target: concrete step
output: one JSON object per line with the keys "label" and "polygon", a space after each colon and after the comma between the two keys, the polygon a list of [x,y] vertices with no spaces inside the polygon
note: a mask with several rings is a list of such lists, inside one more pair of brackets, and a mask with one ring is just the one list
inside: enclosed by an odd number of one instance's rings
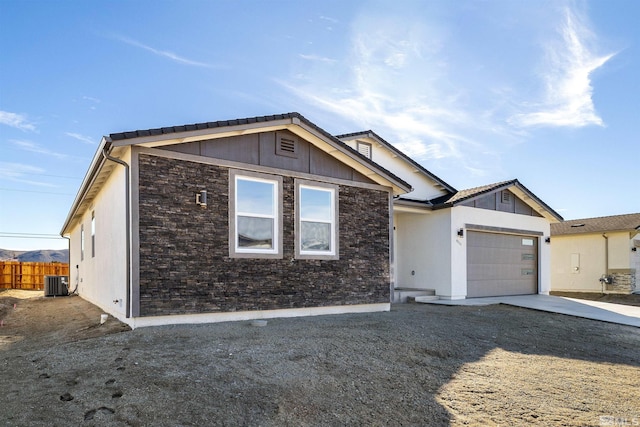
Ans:
{"label": "concrete step", "polygon": [[422,296],[414,297],[414,302],[419,303],[425,303],[431,301],[439,300],[439,297],[434,295],[431,295],[427,296]]}
{"label": "concrete step", "polygon": [[[435,296],[435,290],[429,289],[402,288],[401,288],[394,289],[394,294],[393,303],[402,303],[413,302],[414,298],[419,297],[424,297]],[[407,300],[411,297],[411,301]]]}

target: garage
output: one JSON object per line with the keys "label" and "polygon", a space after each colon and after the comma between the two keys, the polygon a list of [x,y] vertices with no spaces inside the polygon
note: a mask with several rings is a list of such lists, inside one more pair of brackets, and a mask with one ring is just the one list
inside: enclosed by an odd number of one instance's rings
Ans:
{"label": "garage", "polygon": [[494,233],[475,231],[467,231],[467,298],[513,295],[534,294],[538,293],[538,237],[532,236]]}

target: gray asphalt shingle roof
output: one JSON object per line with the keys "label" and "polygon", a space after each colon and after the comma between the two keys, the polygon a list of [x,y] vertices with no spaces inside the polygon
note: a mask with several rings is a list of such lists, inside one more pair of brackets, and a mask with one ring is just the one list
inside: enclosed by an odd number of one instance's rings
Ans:
{"label": "gray asphalt shingle roof", "polygon": [[441,203],[454,204],[458,203],[471,198],[484,194],[489,193],[500,188],[507,187],[518,182],[515,178],[514,180],[504,181],[500,182],[472,188],[458,191],[445,201],[441,201]]}
{"label": "gray asphalt shingle roof", "polygon": [[631,231],[636,230],[640,231],[640,213],[629,214],[570,220],[555,224],[551,224],[551,235],[560,235],[581,234],[618,231]]}

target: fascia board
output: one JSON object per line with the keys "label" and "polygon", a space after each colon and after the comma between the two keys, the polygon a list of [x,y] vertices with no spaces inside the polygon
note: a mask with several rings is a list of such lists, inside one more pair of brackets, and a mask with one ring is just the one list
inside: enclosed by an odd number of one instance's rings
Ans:
{"label": "fascia board", "polygon": [[421,202],[412,201],[404,200],[401,198],[395,198],[393,201],[393,206],[394,212],[417,213],[423,214],[427,214],[432,212],[432,207]]}
{"label": "fascia board", "polygon": [[517,182],[514,185],[506,187],[522,200],[524,202],[541,215],[551,223],[557,223],[562,221],[562,218],[543,202]]}
{"label": "fascia board", "polygon": [[553,237],[559,237],[557,238],[565,237],[588,236],[596,235],[600,237],[603,233],[608,234],[629,233],[630,239],[632,239],[639,233],[634,230],[624,229],[619,230],[603,230],[580,232],[581,231],[571,232],[563,232],[559,234],[552,234]]}
{"label": "fascia board", "polygon": [[209,139],[213,139],[280,130],[287,128],[295,119],[287,118],[266,123],[262,122],[251,123],[239,125],[225,126],[218,128],[210,128],[184,132],[153,135],[123,139],[113,142],[113,146],[119,146],[136,145],[148,148],[152,148],[182,143],[186,143]]}

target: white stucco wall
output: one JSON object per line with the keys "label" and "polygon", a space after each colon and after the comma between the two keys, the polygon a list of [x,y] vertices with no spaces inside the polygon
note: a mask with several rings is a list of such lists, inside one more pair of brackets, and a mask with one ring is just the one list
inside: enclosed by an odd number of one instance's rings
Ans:
{"label": "white stucco wall", "polygon": [[[125,204],[125,168],[118,164],[89,208],[84,214],[81,221],[74,226],[70,238],[70,278],[72,290],[78,282],[78,292],[80,296],[96,305],[106,312],[121,319],[125,317],[126,285],[126,266],[125,241],[126,233]],[[95,233],[95,257],[92,257],[91,226],[92,212],[95,212],[96,235]],[[81,259],[81,248],[80,244],[81,224],[85,227],[85,248],[84,259]]]}
{"label": "white stucco wall", "polygon": [[630,269],[630,240],[628,232],[621,232],[619,233],[607,233],[609,242],[609,269]]}
{"label": "white stucco wall", "polygon": [[[412,186],[414,190],[400,197],[417,200],[429,200],[444,195],[445,191],[435,186],[432,180],[428,178],[421,173],[415,172],[415,168],[403,159],[397,156],[394,157],[390,151],[379,144],[374,139],[368,138],[361,138],[359,139],[372,145],[372,154],[371,159],[376,163],[404,180]],[[353,149],[357,149],[357,140],[347,140],[343,142],[348,145]]]}
{"label": "white stucco wall", "polygon": [[550,245],[545,243],[544,239],[550,235],[550,223],[544,218],[462,206],[451,208],[451,220],[449,235],[454,240],[451,251],[452,267],[452,273],[451,294],[452,298],[466,297],[467,282],[466,259],[467,250],[466,245],[466,238],[457,238],[457,231],[469,224],[529,231],[543,233],[538,239],[538,291],[542,294],[548,294],[551,289],[551,256]]}
{"label": "white stucco wall", "polygon": [[636,247],[636,251],[630,250],[635,247],[634,240],[640,240],[640,234],[636,234],[630,239],[629,244],[629,252],[631,253],[630,264],[631,268],[635,269],[636,273],[636,289],[640,288],[640,248]]}
{"label": "white stucco wall", "polygon": [[396,229],[396,287],[423,289],[434,289],[437,295],[450,296],[451,270],[451,257],[449,229],[449,209],[422,214],[414,213],[395,213],[394,218],[394,225]]}
{"label": "white stucco wall", "polygon": [[[615,233],[607,232],[608,239],[603,238],[602,233],[553,236],[551,243],[552,257],[552,290],[559,291],[594,292],[603,292],[603,286],[599,279],[607,273],[606,258],[606,250],[607,244],[609,251],[609,269],[623,269],[634,268],[631,264],[631,244],[628,231]],[[579,269],[575,269],[576,260],[579,261]]]}
{"label": "white stucco wall", "polygon": [[550,226],[547,220],[543,218],[468,207],[459,206],[452,208],[433,211],[425,214],[401,213],[395,212],[394,221],[396,229],[396,287],[403,287],[421,289],[434,289],[439,297],[445,299],[464,299],[467,294],[467,256],[466,237],[458,237],[457,232],[464,227],[466,235],[466,224],[530,231],[543,234],[538,239],[538,285],[539,293],[548,294],[551,288],[551,263],[550,245],[543,240],[550,235]]}

